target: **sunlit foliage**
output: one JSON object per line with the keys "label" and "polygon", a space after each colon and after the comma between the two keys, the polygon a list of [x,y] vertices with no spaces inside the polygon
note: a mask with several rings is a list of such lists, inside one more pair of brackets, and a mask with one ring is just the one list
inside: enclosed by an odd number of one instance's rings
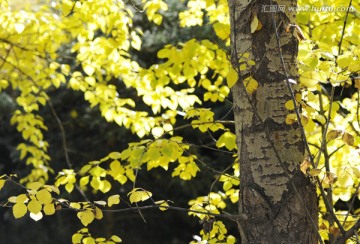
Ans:
{"label": "sunlit foliage", "polygon": [[[0,91],[11,94],[17,105],[10,122],[22,136],[23,140],[17,147],[22,161],[31,169],[29,174],[19,176],[23,194],[10,196],[4,206],[11,206],[14,218],[20,218],[29,213],[34,220],[39,220],[45,215],[52,215],[64,208],[71,208],[85,227],[96,219],[102,220],[104,210],[119,204],[122,198],[127,198],[135,208],[138,202],[153,204],[163,210],[171,208],[171,201],[158,199],[149,189],[135,184],[138,170],[150,170],[160,167],[181,180],[191,180],[201,173],[201,162],[191,150],[192,145],[175,133],[180,123],[185,121],[193,129],[205,133],[218,132],[214,138],[217,149],[226,150],[236,155],[236,139],[234,133],[227,127],[228,121],[216,121],[214,112],[203,104],[228,101],[231,86],[237,81],[237,74],[231,67],[226,48],[230,43],[229,13],[226,0],[187,0],[187,9],[179,14],[180,28],[211,25],[217,39],[191,40],[174,45],[168,44],[158,51],[157,57],[160,61],[148,67],[142,67],[133,56],[134,51],[141,52],[143,30],[133,24],[134,14],[142,10],[152,24],[161,26],[164,12],[169,10],[166,1],[156,0],[144,0],[138,5],[110,0],[93,1],[77,0],[52,1],[49,5],[41,4],[21,10],[12,8],[11,2],[2,0],[0,4]],[[348,1],[337,0],[328,5],[333,11],[321,11],[322,5],[317,1],[300,0],[297,19],[306,39],[300,42],[298,61],[300,77],[297,82],[303,92],[298,97],[297,109],[301,108],[302,122],[317,168],[312,168],[305,159],[302,165],[302,171],[310,177],[319,176],[332,204],[339,200],[347,202],[358,196],[360,173],[359,143],[360,119],[359,115],[360,61],[360,4],[353,1],[353,9],[334,9],[339,6],[348,7]],[[97,110],[107,123],[114,123],[129,130],[138,136],[139,140],[130,142],[125,150],[111,153],[99,159],[88,162],[77,170],[68,161],[68,167],[58,172],[54,172],[47,139],[44,135],[48,127],[40,113],[45,106],[52,106],[49,90],[60,89],[81,91],[90,108]],[[214,182],[223,188],[218,192],[209,191],[207,195],[189,199],[189,215],[195,216],[205,223],[211,223],[211,228],[202,230],[199,238],[214,243],[235,243],[235,237],[228,235],[224,220],[212,220],[208,213],[219,214],[238,201],[239,167],[233,160],[227,164]],[[83,228],[72,236],[73,243],[121,243],[120,237],[114,235],[109,239],[92,237],[87,228]],[[124,195],[111,195],[93,202],[87,201],[86,193],[99,191],[105,194],[116,184],[129,184],[133,186],[131,191]],[[324,204],[320,200],[320,234],[326,240],[329,234],[336,235],[338,226],[327,220]],[[335,212],[346,230],[359,218],[359,208]],[[85,197],[83,202],[60,198],[59,194],[64,190],[69,193],[80,191]],[[290,102],[283,105],[290,111],[286,121],[290,124],[296,122],[295,106]],[[127,90],[134,90],[141,101],[141,105],[116,86],[120,83]],[[258,84],[252,77],[245,80],[248,93],[256,92]],[[244,54],[240,63],[240,70],[246,70],[255,63]],[[9,182],[19,182],[15,176],[2,175],[0,179],[0,189]],[[346,97],[341,95],[342,89],[351,89],[350,95]],[[318,11],[306,11],[306,6],[316,7]]]}

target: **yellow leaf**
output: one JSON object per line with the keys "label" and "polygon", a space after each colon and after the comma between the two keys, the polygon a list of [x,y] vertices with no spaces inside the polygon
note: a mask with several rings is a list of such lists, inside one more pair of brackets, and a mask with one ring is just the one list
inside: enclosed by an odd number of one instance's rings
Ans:
{"label": "yellow leaf", "polygon": [[12,209],[13,213],[13,214],[16,219],[19,218],[23,217],[27,212],[27,208],[25,204],[23,203],[16,203],[13,207]]}
{"label": "yellow leaf", "polygon": [[40,212],[42,208],[42,206],[40,202],[34,199],[32,200],[28,203],[28,208],[29,212],[36,214]]}
{"label": "yellow leaf", "polygon": [[258,82],[254,79],[251,77],[246,77],[248,78],[244,79],[244,83],[247,93],[252,94],[257,90],[258,86]]}
{"label": "yellow leaf", "polygon": [[94,238],[90,237],[84,237],[86,238],[82,239],[82,243],[85,244],[96,244],[96,242]]}
{"label": "yellow leaf", "polygon": [[37,191],[37,190],[45,184],[38,182],[31,182],[33,183],[29,183],[27,186],[27,188],[33,190]]}
{"label": "yellow leaf", "polygon": [[66,191],[69,193],[71,193],[72,192],[74,188],[74,184],[70,183],[67,183],[65,186]]}
{"label": "yellow leaf", "polygon": [[162,59],[167,58],[169,57],[170,51],[169,49],[166,48],[162,49],[159,51],[158,50],[157,57]]}
{"label": "yellow leaf", "polygon": [[134,170],[130,168],[126,169],[126,175],[129,179],[130,180],[133,182],[135,181],[135,177],[136,177],[134,173]]}
{"label": "yellow leaf", "polygon": [[53,203],[48,203],[50,204],[45,204],[43,208],[43,210],[46,216],[47,215],[53,215],[55,212],[55,207]]}
{"label": "yellow leaf", "polygon": [[217,36],[221,38],[222,40],[226,40],[230,35],[230,28],[229,24],[225,24],[218,22],[216,22],[213,26],[215,32]]}
{"label": "yellow leaf", "polygon": [[229,87],[230,88],[236,83],[238,79],[238,75],[236,71],[234,70],[232,66],[230,66],[229,71],[226,78],[227,80],[227,84]]}
{"label": "yellow leaf", "polygon": [[77,213],[78,218],[79,218],[84,226],[86,226],[91,223],[94,219],[94,213],[90,210],[88,209]]}
{"label": "yellow leaf", "polygon": [[292,100],[288,100],[285,104],[285,108],[288,110],[294,110],[295,106],[294,108],[294,104]]}
{"label": "yellow leaf", "polygon": [[227,237],[226,244],[235,244],[236,240],[234,236],[230,235]]}
{"label": "yellow leaf", "polygon": [[113,195],[108,198],[107,203],[108,201],[108,206],[111,207],[112,205],[119,204],[120,202],[120,197],[117,193],[116,195]]}
{"label": "yellow leaf", "polygon": [[115,235],[112,235],[110,239],[115,242],[118,243],[122,242],[121,238]]}
{"label": "yellow leaf", "polygon": [[45,189],[43,189],[39,191],[36,194],[37,199],[40,203],[44,204],[48,204],[52,202],[52,197],[50,193]]}
{"label": "yellow leaf", "polygon": [[139,36],[133,31],[134,32],[131,32],[132,41],[131,42],[131,46],[135,49],[139,51],[141,48],[141,40]]}
{"label": "yellow leaf", "polygon": [[24,31],[25,27],[26,26],[22,23],[15,23],[14,25],[15,31],[19,34],[20,34]]}
{"label": "yellow leaf", "polygon": [[297,121],[297,117],[296,114],[292,113],[291,114],[287,114],[286,118],[285,119],[286,124],[289,124],[290,125]]}
{"label": "yellow leaf", "polygon": [[97,219],[102,219],[103,218],[103,214],[101,210],[97,207],[95,207],[95,213],[94,217]]}
{"label": "yellow leaf", "polygon": [[233,184],[232,185],[231,181],[225,181],[223,185],[224,192],[225,191],[227,191],[232,188]]}
{"label": "yellow leaf", "polygon": [[89,182],[89,180],[90,176],[85,176],[81,178],[79,182],[80,186],[86,186]]}
{"label": "yellow leaf", "polygon": [[17,196],[15,201],[17,202],[15,203],[23,203],[27,202],[28,198],[26,194],[21,194]]}
{"label": "yellow leaf", "polygon": [[154,127],[151,132],[152,132],[152,135],[156,138],[157,138],[161,137],[164,133],[164,129],[161,127]]}
{"label": "yellow leaf", "polygon": [[359,178],[360,178],[360,168],[358,167],[352,167],[353,172],[356,177]]}
{"label": "yellow leaf", "polygon": [[83,175],[84,174],[88,172],[92,167],[92,165],[86,164],[88,165],[84,165],[79,172],[79,174]]}
{"label": "yellow leaf", "polygon": [[164,200],[159,200],[161,201],[156,201],[155,204],[158,205],[160,210],[163,211],[167,210],[169,206],[168,202]]}
{"label": "yellow leaf", "polygon": [[111,188],[112,185],[111,184],[108,180],[103,180],[100,185],[99,190],[104,193],[108,192]]}
{"label": "yellow leaf", "polygon": [[300,83],[304,85],[306,87],[313,87],[318,84],[318,83],[320,80],[320,76],[317,72],[313,71],[306,71],[302,73],[299,80],[300,80]]}
{"label": "yellow leaf", "polygon": [[16,196],[12,196],[8,198],[8,201],[12,203],[16,203],[17,196],[16,198]]}
{"label": "yellow leaf", "polygon": [[148,191],[139,188],[135,188],[130,192],[127,194],[131,196],[129,198],[131,203],[142,201],[144,201],[148,199],[152,196],[152,193]]}
{"label": "yellow leaf", "polygon": [[353,176],[352,178],[351,174],[346,170],[344,171],[340,174],[338,174],[338,179],[337,179],[340,186],[344,188],[347,188],[353,185],[354,183]]}
{"label": "yellow leaf", "polygon": [[0,180],[0,191],[2,189],[6,181],[7,180]]}
{"label": "yellow leaf", "polygon": [[76,209],[81,209],[81,205],[80,204],[76,202],[72,202],[71,204],[70,202],[70,207]]}
{"label": "yellow leaf", "polygon": [[326,122],[326,118],[322,115],[318,115],[320,114],[316,115],[315,114],[315,118],[320,124],[324,125]]}
{"label": "yellow leaf", "polygon": [[0,93],[1,91],[2,90],[7,88],[9,84],[7,80],[1,79],[0,82]]}
{"label": "yellow leaf", "polygon": [[220,137],[216,144],[217,147],[220,148],[224,146],[229,150],[232,150],[236,148],[236,135],[228,131],[227,131]]}
{"label": "yellow leaf", "polygon": [[83,237],[83,234],[77,233],[73,235],[72,236],[72,243],[75,244],[80,244]]}
{"label": "yellow leaf", "polygon": [[251,27],[250,25],[251,29],[251,33],[253,33],[258,29],[259,21],[256,15],[253,15],[253,18],[251,22]]}
{"label": "yellow leaf", "polygon": [[110,158],[115,160],[121,158],[121,153],[119,152],[112,152],[107,156]]}
{"label": "yellow leaf", "polygon": [[60,194],[60,192],[58,188],[59,187],[57,187],[53,185],[44,185],[45,188],[50,192],[54,192],[58,194]]}
{"label": "yellow leaf", "polygon": [[83,68],[85,73],[90,76],[95,72],[95,68],[91,65],[84,65]]}

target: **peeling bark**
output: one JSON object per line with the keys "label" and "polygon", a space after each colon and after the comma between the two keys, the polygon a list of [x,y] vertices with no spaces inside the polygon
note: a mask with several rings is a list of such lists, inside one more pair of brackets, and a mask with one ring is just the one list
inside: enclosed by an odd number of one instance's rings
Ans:
{"label": "peeling bark", "polygon": [[[300,131],[297,124],[287,125],[285,119],[288,112],[283,104],[291,98],[285,82],[286,76],[280,61],[277,43],[272,16],[275,18],[280,39],[281,51],[289,77],[296,80],[297,74],[296,62],[298,42],[292,34],[285,31],[287,24],[295,22],[295,12],[286,12],[287,6],[296,6],[296,0],[274,2],[250,0],[228,0],[231,19],[232,63],[237,70],[239,57],[247,51],[256,64],[250,69],[241,73],[238,81],[232,89],[240,169],[240,191],[239,214],[245,214],[248,219],[239,219],[239,230],[241,234],[242,243],[317,243],[317,199],[315,187],[307,177],[303,175],[299,168],[304,156],[304,146]],[[247,94],[242,81],[251,75],[258,83],[258,89],[252,94]],[[263,11],[270,5],[285,5],[285,12],[278,11],[274,13]],[[251,22],[255,15],[262,24],[261,30],[251,31]]]}

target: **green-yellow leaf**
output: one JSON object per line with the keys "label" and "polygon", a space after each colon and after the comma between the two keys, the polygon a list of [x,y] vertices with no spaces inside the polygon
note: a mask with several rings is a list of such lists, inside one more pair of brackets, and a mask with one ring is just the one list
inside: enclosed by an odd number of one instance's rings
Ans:
{"label": "green-yellow leaf", "polygon": [[40,202],[34,199],[32,200],[28,203],[28,208],[29,212],[36,214],[40,212],[42,208],[42,206]]}
{"label": "green-yellow leaf", "polygon": [[70,202],[70,207],[76,209],[81,209],[81,205],[80,204],[76,202],[72,202],[71,204]]}
{"label": "green-yellow leaf", "polygon": [[25,204],[19,202],[14,205],[12,209],[14,217],[17,219],[23,217],[27,212],[27,208]]}
{"label": "green-yellow leaf", "polygon": [[94,219],[94,213],[90,210],[88,209],[77,213],[77,215],[80,220],[84,226],[86,226],[91,223]]}
{"label": "green-yellow leaf", "polygon": [[107,156],[110,158],[115,160],[121,158],[121,153],[119,152],[112,152]]}
{"label": "green-yellow leaf", "polygon": [[45,189],[43,189],[39,191],[36,194],[37,199],[40,203],[44,204],[48,204],[52,202],[52,197],[50,193],[50,192]]}
{"label": "green-yellow leaf", "polygon": [[111,207],[112,205],[119,204],[120,202],[120,195],[116,194],[117,195],[113,195],[108,198],[107,203],[108,201],[108,206]]}
{"label": "green-yellow leaf", "polygon": [[27,188],[33,190],[37,191],[37,190],[45,184],[38,182],[31,182],[33,183],[29,183],[27,186]]}
{"label": "green-yellow leaf", "polygon": [[12,203],[16,203],[17,196],[16,198],[16,196],[12,196],[8,198],[8,201]]}
{"label": "green-yellow leaf", "polygon": [[115,242],[118,243],[122,242],[121,238],[115,235],[112,235],[110,239]]}
{"label": "green-yellow leaf", "polygon": [[45,204],[43,208],[43,210],[46,216],[47,215],[53,215],[55,212],[55,207],[53,203],[48,203],[50,204]]}
{"label": "green-yellow leaf", "polygon": [[17,196],[15,201],[17,202],[15,203],[24,203],[28,201],[28,198],[26,194],[21,194]]}
{"label": "green-yellow leaf", "polygon": [[308,172],[309,175],[314,177],[319,175],[321,172],[321,170],[319,169],[310,169]]}

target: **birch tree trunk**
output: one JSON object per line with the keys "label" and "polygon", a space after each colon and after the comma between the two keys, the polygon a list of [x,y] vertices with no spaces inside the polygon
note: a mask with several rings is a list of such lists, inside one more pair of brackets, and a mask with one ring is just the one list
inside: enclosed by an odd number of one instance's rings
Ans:
{"label": "birch tree trunk", "polygon": [[[239,216],[246,216],[238,221],[242,243],[303,243],[317,243],[317,213],[318,215],[316,189],[309,179],[300,170],[300,165],[304,158],[304,144],[298,124],[289,125],[285,123],[286,116],[289,112],[283,104],[292,98],[285,82],[286,75],[280,59],[280,54],[273,21],[275,20],[280,41],[281,51],[284,60],[286,71],[289,77],[296,80],[297,76],[296,60],[298,48],[298,41],[291,32],[285,31],[289,24],[294,24],[296,12],[290,12],[288,7],[297,5],[296,0],[274,2],[255,0],[228,0],[231,19],[232,62],[234,68],[239,71],[239,79],[232,89],[240,169],[240,187]],[[251,60],[255,60],[255,65],[241,72],[239,68],[239,60],[244,53],[249,53]],[[245,90],[244,79],[251,76],[258,82],[258,88],[251,94]]]}

